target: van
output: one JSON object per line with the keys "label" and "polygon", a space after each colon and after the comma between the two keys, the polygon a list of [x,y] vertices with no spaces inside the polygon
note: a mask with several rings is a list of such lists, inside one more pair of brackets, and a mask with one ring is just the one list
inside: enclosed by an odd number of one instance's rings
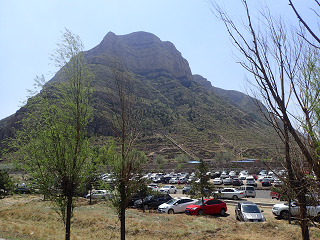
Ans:
{"label": "van", "polygon": [[252,186],[244,185],[246,186],[242,186],[238,189],[244,192],[244,196],[247,197],[251,197],[255,198],[256,194],[255,188]]}

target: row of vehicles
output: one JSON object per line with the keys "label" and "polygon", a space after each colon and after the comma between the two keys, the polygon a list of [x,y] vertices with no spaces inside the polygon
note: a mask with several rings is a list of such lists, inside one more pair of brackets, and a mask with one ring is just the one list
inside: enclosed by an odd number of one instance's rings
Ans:
{"label": "row of vehicles", "polygon": [[[169,199],[170,195],[168,195],[161,200],[170,199],[166,202],[165,202],[156,207],[156,205],[152,205],[155,199],[149,198],[145,199],[145,202],[143,206],[141,200],[136,201],[135,208],[143,208],[146,210],[152,208],[158,209],[158,213],[165,213],[169,214],[180,213],[184,213],[190,215],[203,215],[220,214],[221,216],[225,216],[228,209],[226,204],[223,200],[213,198],[209,199],[193,199],[186,197],[178,197]],[[235,212],[236,219],[240,221],[257,222],[263,222],[266,220],[262,212],[259,208],[255,203],[244,201],[246,202],[240,202],[236,205]],[[158,198],[161,196],[156,196],[153,198]]]}

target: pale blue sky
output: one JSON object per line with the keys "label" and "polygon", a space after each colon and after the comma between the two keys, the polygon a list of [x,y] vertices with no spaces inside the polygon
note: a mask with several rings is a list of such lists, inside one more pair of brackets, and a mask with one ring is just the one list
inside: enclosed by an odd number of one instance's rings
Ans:
{"label": "pale blue sky", "polygon": [[[210,4],[205,0],[85,0],[7,0],[0,2],[0,87],[0,120],[16,112],[19,108],[20,101],[26,99],[27,93],[26,89],[31,89],[36,75],[44,74],[48,81],[52,77],[49,73],[57,70],[50,66],[49,54],[53,51],[65,28],[80,36],[84,44],[86,51],[99,44],[105,35],[110,31],[118,35],[122,35],[137,31],[143,31],[150,32],[158,36],[161,40],[172,42],[189,63],[192,73],[201,75],[211,81],[213,86],[229,90],[244,91],[245,82],[244,78],[247,74],[235,61],[232,54],[232,50],[237,54],[231,43],[222,22],[217,21],[210,9]],[[288,0],[265,0],[271,11],[283,16],[293,23],[297,24],[297,20],[288,4]],[[217,0],[229,13],[235,20],[244,17],[244,11],[240,0]],[[297,7],[312,24],[316,23],[316,19],[308,6],[314,6],[313,0],[293,0]],[[247,0],[253,14],[260,5],[258,0]]]}

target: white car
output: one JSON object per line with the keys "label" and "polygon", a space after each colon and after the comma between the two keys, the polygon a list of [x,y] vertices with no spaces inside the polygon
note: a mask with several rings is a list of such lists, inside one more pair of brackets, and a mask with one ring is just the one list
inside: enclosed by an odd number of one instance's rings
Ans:
{"label": "white car", "polygon": [[86,195],[86,198],[89,199],[90,199],[90,195],[91,197],[91,199],[103,199],[112,198],[112,194],[109,191],[105,190],[97,190],[95,191],[90,194]]}
{"label": "white car", "polygon": [[219,195],[220,193],[220,198],[232,199],[235,200],[242,198],[244,198],[244,192],[239,190],[235,188],[224,188],[218,191]]}
{"label": "white car", "polygon": [[153,183],[154,184],[149,184],[148,187],[155,191],[159,191],[159,189],[158,185]]}
{"label": "white car", "polygon": [[171,185],[167,185],[163,186],[161,189],[160,187],[160,192],[165,193],[172,194],[176,194],[177,192],[177,188],[175,186]]}
{"label": "white car", "polygon": [[177,177],[173,178],[172,177],[169,181],[170,184],[177,184],[179,180],[179,178]]}
{"label": "white car", "polygon": [[181,212],[185,212],[185,208],[189,205],[193,204],[199,200],[193,199],[191,199],[187,197],[180,197],[178,198],[174,198],[165,203],[161,204],[158,208],[158,212],[161,213],[166,213],[171,214]]}
{"label": "white car", "polygon": [[215,178],[213,181],[214,186],[215,185],[219,185],[223,184],[223,180],[220,178]]}
{"label": "white car", "polygon": [[247,178],[246,176],[246,185],[255,186],[256,188],[257,184],[258,183],[256,183],[254,178],[252,176],[248,176]]}
{"label": "white car", "polygon": [[235,178],[236,176],[236,172],[234,171],[230,171],[229,176],[229,178]]}
{"label": "white car", "polygon": [[[273,205],[272,212],[274,216],[284,219],[288,219],[289,215],[289,207],[288,203],[279,203],[281,204],[277,204]],[[319,219],[320,211],[320,205],[316,206],[306,206],[307,210],[307,216],[310,217],[315,217],[318,219]],[[291,202],[291,215],[294,216],[299,216],[300,214],[300,206],[296,206],[298,205],[294,202]]]}
{"label": "white car", "polygon": [[240,180],[245,180],[248,176],[248,174],[246,173],[240,173],[238,177]]}

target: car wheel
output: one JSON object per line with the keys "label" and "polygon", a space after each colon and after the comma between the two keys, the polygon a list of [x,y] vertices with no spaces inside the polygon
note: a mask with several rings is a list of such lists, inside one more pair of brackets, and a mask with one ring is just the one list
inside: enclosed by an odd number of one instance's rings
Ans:
{"label": "car wheel", "polygon": [[168,212],[168,214],[174,214],[174,210],[173,209],[169,209]]}
{"label": "car wheel", "polygon": [[200,209],[197,214],[198,215],[203,215],[203,211],[204,210]]}
{"label": "car wheel", "polygon": [[148,210],[149,208],[149,206],[148,205],[144,205],[144,210]]}
{"label": "car wheel", "polygon": [[177,190],[175,190],[174,193],[175,195],[177,192]]}
{"label": "car wheel", "polygon": [[280,218],[284,219],[288,219],[289,217],[289,212],[285,210],[283,211],[281,211],[280,216]]}
{"label": "car wheel", "polygon": [[238,198],[235,194],[232,198],[233,200],[237,200]]}
{"label": "car wheel", "polygon": [[226,214],[226,211],[223,207],[220,211],[220,215],[223,216]]}

